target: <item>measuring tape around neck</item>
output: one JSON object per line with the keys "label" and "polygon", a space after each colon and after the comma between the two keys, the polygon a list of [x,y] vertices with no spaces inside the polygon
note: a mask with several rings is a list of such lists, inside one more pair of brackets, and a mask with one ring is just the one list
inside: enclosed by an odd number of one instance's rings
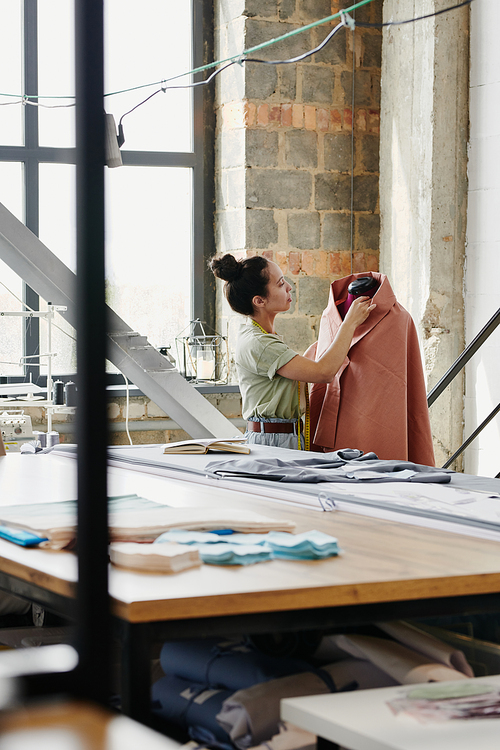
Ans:
{"label": "measuring tape around neck", "polygon": [[[308,383],[304,383],[305,389],[305,412],[304,419],[305,417],[304,426],[304,450],[309,451],[310,449],[310,416]],[[297,424],[298,446],[299,450],[303,450],[301,442],[301,420],[299,417]],[[252,324],[261,330],[265,334],[269,333],[256,321],[252,319]],[[297,381],[299,412],[300,410],[300,400],[301,386],[300,381]]]}
{"label": "measuring tape around neck", "polygon": [[[309,394],[308,383],[304,383],[305,391],[305,403],[304,426],[304,450],[309,451],[310,449],[310,417],[309,398]],[[300,431],[301,420],[299,418],[298,425],[298,442],[299,450],[302,450],[301,442]],[[299,409],[300,407],[300,381],[298,381],[298,391]]]}

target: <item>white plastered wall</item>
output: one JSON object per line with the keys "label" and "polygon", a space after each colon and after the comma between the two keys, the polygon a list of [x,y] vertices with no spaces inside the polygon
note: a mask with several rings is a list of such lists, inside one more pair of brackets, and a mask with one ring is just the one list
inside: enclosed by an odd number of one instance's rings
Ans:
{"label": "white plastered wall", "polygon": [[[465,288],[466,339],[469,344],[500,306],[500,43],[499,39],[500,19],[500,0],[479,0],[471,5],[470,130],[468,175],[469,179]],[[465,436],[469,436],[497,405],[500,400],[500,326],[466,367]],[[465,451],[465,469],[467,473],[494,476],[500,471],[500,413]]]}

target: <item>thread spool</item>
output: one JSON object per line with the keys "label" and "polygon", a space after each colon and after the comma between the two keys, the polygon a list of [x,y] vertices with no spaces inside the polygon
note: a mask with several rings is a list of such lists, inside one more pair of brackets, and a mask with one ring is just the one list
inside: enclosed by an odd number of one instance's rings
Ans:
{"label": "thread spool", "polygon": [[76,392],[77,390],[75,382],[70,381],[65,384],[64,390],[64,397],[66,406],[70,406],[72,407],[77,405],[77,397]]}
{"label": "thread spool", "polygon": [[47,433],[39,431],[33,431],[33,434],[36,441],[40,443],[41,448],[45,448],[47,445]]}
{"label": "thread spool", "polygon": [[64,383],[61,381],[55,381],[53,384],[53,403],[56,405],[64,405]]}
{"label": "thread spool", "polygon": [[52,431],[47,433],[46,440],[46,447],[48,448],[58,444],[59,442],[59,433],[55,431]]}

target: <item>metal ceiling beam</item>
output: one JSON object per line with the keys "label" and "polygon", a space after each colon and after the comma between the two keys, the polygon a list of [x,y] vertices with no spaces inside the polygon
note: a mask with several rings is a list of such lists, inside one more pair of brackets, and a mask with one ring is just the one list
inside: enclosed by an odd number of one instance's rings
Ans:
{"label": "metal ceiling beam", "polygon": [[[125,376],[193,438],[214,438],[225,439],[241,436],[241,432],[190,384],[180,375],[167,358],[162,355],[142,336],[127,325],[112,309],[107,306],[108,358]],[[76,275],[45,246],[31,231],[0,203],[0,258],[47,302],[68,307],[64,318],[76,329]]]}

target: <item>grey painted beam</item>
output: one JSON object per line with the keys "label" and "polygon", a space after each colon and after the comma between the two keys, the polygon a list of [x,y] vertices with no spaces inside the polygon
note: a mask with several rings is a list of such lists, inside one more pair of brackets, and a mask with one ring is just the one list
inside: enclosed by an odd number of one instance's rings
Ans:
{"label": "grey painted beam", "polygon": [[[177,372],[170,362],[151,345],[146,338],[131,329],[111,308],[107,307],[108,325],[108,358],[123,374],[172,419],[194,438],[209,437],[228,438],[242,435],[234,425]],[[76,275],[51,252],[34,234],[0,203],[0,258],[47,302],[68,307],[64,317],[76,329]]]}

